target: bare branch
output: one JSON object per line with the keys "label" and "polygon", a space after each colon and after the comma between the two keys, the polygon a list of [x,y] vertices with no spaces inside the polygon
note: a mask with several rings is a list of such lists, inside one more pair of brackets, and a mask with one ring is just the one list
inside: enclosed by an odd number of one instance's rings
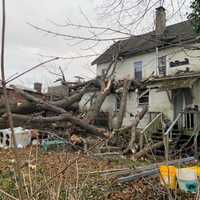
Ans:
{"label": "bare branch", "polygon": [[37,30],[48,33],[49,34],[56,36],[70,38],[79,40],[90,41],[108,41],[121,40],[129,38],[130,37],[121,37],[105,38],[101,38],[85,37],[79,36],[67,34],[61,33],[56,32],[48,30],[49,29],[42,28],[38,26],[28,23],[29,25]]}

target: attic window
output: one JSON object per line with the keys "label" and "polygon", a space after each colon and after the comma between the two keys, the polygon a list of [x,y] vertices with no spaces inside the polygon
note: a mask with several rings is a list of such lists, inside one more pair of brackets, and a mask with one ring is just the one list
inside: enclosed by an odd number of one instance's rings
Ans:
{"label": "attic window", "polygon": [[149,90],[140,90],[138,93],[138,105],[149,105]]}

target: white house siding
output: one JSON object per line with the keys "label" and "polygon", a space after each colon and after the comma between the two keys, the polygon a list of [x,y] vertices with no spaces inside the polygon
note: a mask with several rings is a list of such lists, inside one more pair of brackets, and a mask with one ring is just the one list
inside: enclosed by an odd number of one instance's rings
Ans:
{"label": "white house siding", "polygon": [[161,112],[165,114],[169,119],[173,120],[173,106],[170,102],[167,93],[164,91],[159,91],[158,93],[157,89],[151,89],[149,95],[149,112]]}
{"label": "white house siding", "polygon": [[[101,111],[106,112],[112,112],[116,110],[116,103],[117,103],[115,95],[109,95],[105,100],[101,108]],[[85,111],[89,110],[91,101],[89,101],[93,95],[95,93],[87,93],[85,94],[84,94],[79,103],[79,107],[81,111]]]}
{"label": "white house siding", "polygon": [[192,91],[193,99],[193,103],[194,105],[198,105],[198,106],[200,110],[200,80],[198,80],[194,85]]}
{"label": "white house siding", "polygon": [[[126,113],[125,117],[123,121],[123,126],[125,126],[130,125],[135,116],[138,112],[142,110],[142,107],[138,106],[137,99],[137,93],[135,92],[130,92],[127,99],[127,104]],[[105,100],[101,108],[101,111],[106,112],[112,113],[116,111],[117,110],[116,108],[117,102],[116,97],[114,94],[110,94]],[[89,110],[90,106],[90,101],[87,101],[91,98],[93,94],[94,93],[86,93],[82,98],[79,104],[81,111],[85,111]],[[139,128],[143,128],[148,122],[148,115],[146,115],[141,121],[138,126]],[[86,103],[87,102],[87,105]]]}
{"label": "white house siding", "polygon": [[[137,92],[130,92],[127,99],[127,102],[126,115],[123,122],[123,126],[127,126],[130,125],[133,120],[135,115],[142,110],[143,107],[142,106],[138,106]],[[146,126],[149,121],[148,114],[146,114],[142,120],[140,122],[138,126],[138,128],[144,128]],[[131,113],[132,115],[132,116],[130,115]]]}
{"label": "white house siding", "polygon": [[[172,48],[165,49],[159,51],[159,57],[163,56],[167,56],[167,73],[168,75],[176,73],[179,70],[185,70],[188,66],[191,70],[196,71],[200,71],[200,66],[199,61],[200,51],[198,50],[188,50],[184,49],[181,47],[174,47]],[[123,79],[128,77],[131,79],[135,78],[134,77],[134,63],[138,61],[142,61],[143,63],[143,79],[147,78],[151,75],[153,71],[156,72],[156,54],[157,53],[153,52],[152,53],[148,53],[141,55],[135,56],[131,58],[125,59],[123,61],[119,61],[116,68],[114,75],[117,80]],[[182,61],[184,61],[184,58],[188,58],[190,63],[190,65],[186,65],[174,67],[170,67],[168,63],[173,62],[177,60]],[[102,64],[97,66],[97,75],[101,75],[103,69],[107,69],[108,63],[105,64]],[[199,44],[195,46],[200,46]]]}
{"label": "white house siding", "polygon": [[[196,50],[187,50],[180,47],[175,47],[166,49],[159,51],[159,57],[166,56],[167,60],[167,75],[171,75],[175,74],[179,70],[186,70],[187,66],[192,71],[200,71],[200,60],[199,62],[200,51]],[[134,79],[134,63],[139,61],[143,61],[143,79],[148,78],[153,72],[157,74],[156,63],[156,52],[147,53],[142,55],[135,56],[118,62],[114,75],[116,80],[121,80],[125,78]],[[173,120],[173,106],[170,102],[167,93],[164,91],[157,91],[157,89],[151,89],[149,95],[149,112],[163,112],[169,119]],[[139,111],[143,108],[138,105],[137,98],[137,92],[131,92],[128,97],[127,102],[127,111],[123,123],[124,126],[129,125],[131,123],[138,111]],[[104,103],[101,110],[111,112],[116,110],[116,100],[114,96],[111,97],[109,96]],[[194,105],[198,105],[200,109],[200,82],[196,83],[193,89]],[[185,58],[188,58],[190,64],[181,66],[174,67],[170,67],[168,63],[178,60],[183,62]],[[105,64],[97,65],[97,75],[101,75],[103,69],[106,69],[109,63]],[[139,125],[140,128],[144,128],[147,123],[149,119],[147,114],[141,121]],[[133,117],[130,116],[130,113],[132,113]],[[199,44],[195,46],[200,46]],[[191,45],[194,46],[195,44]]]}

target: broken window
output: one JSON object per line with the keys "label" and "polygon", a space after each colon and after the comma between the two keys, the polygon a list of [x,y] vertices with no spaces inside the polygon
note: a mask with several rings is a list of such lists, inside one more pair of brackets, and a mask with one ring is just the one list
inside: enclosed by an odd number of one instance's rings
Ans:
{"label": "broken window", "polygon": [[137,61],[139,62],[135,62],[134,65],[134,69],[135,75],[134,73],[135,77],[135,80],[140,81],[142,80],[142,61]]}
{"label": "broken window", "polygon": [[138,95],[138,105],[148,105],[149,103],[149,90],[139,90]]}
{"label": "broken window", "polygon": [[161,56],[163,57],[159,57],[158,60],[158,66],[159,74],[162,75],[166,75],[166,67],[167,63],[166,60],[166,56]]}

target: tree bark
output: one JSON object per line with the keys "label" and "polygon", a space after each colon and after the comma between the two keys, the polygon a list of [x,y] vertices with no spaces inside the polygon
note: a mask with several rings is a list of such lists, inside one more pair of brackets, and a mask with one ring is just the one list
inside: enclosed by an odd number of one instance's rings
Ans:
{"label": "tree bark", "polygon": [[[12,113],[27,114],[29,114],[35,112],[39,112],[42,110],[38,108],[40,107],[38,107],[34,104],[36,103],[27,102],[29,101],[25,101],[23,102],[19,105],[18,106],[16,102],[11,104],[10,105],[10,106]],[[6,109],[5,105],[1,107],[0,110],[0,115],[4,114],[5,112],[6,114]]]}
{"label": "tree bark", "polygon": [[117,129],[121,128],[126,111],[127,102],[127,98],[130,86],[131,86],[131,80],[129,80],[125,79],[124,82],[122,97],[121,99],[119,112],[117,118],[117,127],[116,127]]}
{"label": "tree bark", "polygon": [[[76,117],[74,117],[69,114],[65,113],[58,116],[50,117],[45,117],[39,116],[37,117],[17,114],[13,114],[13,117],[14,121],[25,123],[53,123],[61,121],[68,121],[77,126],[82,128],[90,133],[91,133],[96,136],[101,137],[103,138],[108,136],[107,132],[103,129],[98,128],[95,126],[89,124],[83,120],[80,119]],[[6,117],[5,115],[4,118]]]}
{"label": "tree bark", "polygon": [[162,140],[161,142],[159,142],[149,146],[147,146],[143,149],[137,153],[132,156],[133,159],[136,160],[143,156],[144,155],[152,150],[156,149],[163,146],[164,144]]}
{"label": "tree bark", "polygon": [[46,110],[52,111],[58,114],[62,114],[67,112],[64,109],[51,104],[43,100],[33,96],[34,95],[31,95],[18,88],[13,86],[13,87],[17,93],[24,97],[26,99],[31,102],[35,102],[37,104],[42,108]]}
{"label": "tree bark", "polygon": [[81,100],[82,96],[88,91],[88,86],[86,86],[86,87],[82,89],[79,93],[73,94],[75,95],[70,96],[58,101],[50,102],[53,106],[54,105],[60,107],[65,108],[65,109],[77,102]]}
{"label": "tree bark", "polygon": [[109,138],[109,134],[104,130],[106,129],[100,129],[94,126],[89,124],[84,120],[82,120],[77,117],[75,117],[68,113],[62,108],[60,108],[35,97],[19,89],[15,88],[16,91],[26,98],[26,99],[36,103],[40,104],[40,106],[46,110],[49,110],[61,115],[55,117],[51,117],[41,118],[43,117],[36,118],[32,117],[28,118],[28,116],[13,115],[16,116],[14,117],[22,120],[26,119],[30,119],[29,120],[34,122],[38,122],[38,120],[41,120],[41,122],[47,122],[62,121],[64,120],[69,121],[77,126],[82,128],[87,131],[95,135],[97,135],[101,137],[105,137],[108,136]]}
{"label": "tree bark", "polygon": [[91,106],[91,108],[90,108],[88,113],[87,114],[87,118],[90,122],[91,121],[95,120],[100,110],[102,105],[104,102],[106,98],[110,93],[111,88],[112,84],[112,80],[109,80],[105,88],[103,87],[102,91],[97,93],[97,97],[95,101]]}
{"label": "tree bark", "polygon": [[134,120],[131,125],[131,139],[130,139],[128,147],[125,149],[124,153],[128,153],[130,150],[133,154],[134,153],[136,152],[135,143],[136,133],[136,129],[140,121],[144,116],[146,113],[148,109],[147,110],[147,106],[145,106],[142,111],[137,114]]}

